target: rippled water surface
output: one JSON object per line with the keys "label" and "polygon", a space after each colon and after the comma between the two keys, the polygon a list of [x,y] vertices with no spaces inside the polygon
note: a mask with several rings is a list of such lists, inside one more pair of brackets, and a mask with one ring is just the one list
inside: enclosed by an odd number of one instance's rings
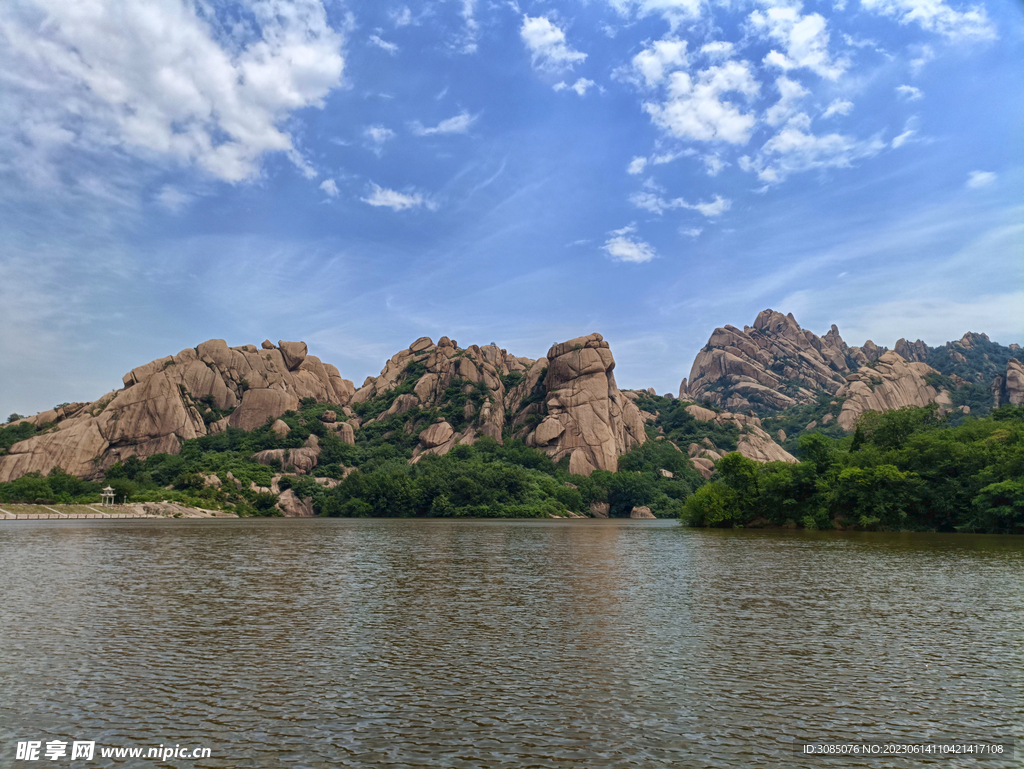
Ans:
{"label": "rippled water surface", "polygon": [[[94,740],[101,746],[205,745],[211,759],[168,762],[182,767],[611,767],[920,766],[925,760],[803,758],[792,747],[802,740],[891,740],[917,742],[948,738],[1011,741],[1024,735],[1024,541],[1020,538],[940,535],[693,531],[662,521],[471,521],[375,520],[28,521],[0,523],[0,766],[154,766],[153,761],[14,761],[17,740]],[[1024,766],[1021,740],[1017,758],[984,761],[986,767]],[[935,759],[944,766],[974,766],[974,759]]]}

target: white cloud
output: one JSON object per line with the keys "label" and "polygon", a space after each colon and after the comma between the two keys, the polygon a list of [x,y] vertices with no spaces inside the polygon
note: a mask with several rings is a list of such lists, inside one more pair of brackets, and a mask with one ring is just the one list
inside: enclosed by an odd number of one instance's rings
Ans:
{"label": "white cloud", "polygon": [[854,106],[852,102],[840,99],[834,99],[829,105],[822,115],[823,118],[828,118],[837,115],[844,116],[849,114],[852,110]]}
{"label": "white cloud", "polygon": [[478,117],[477,115],[471,115],[467,112],[463,111],[462,113],[447,119],[441,121],[438,125],[431,127],[427,127],[418,122],[411,123],[411,129],[415,135],[420,136],[443,134],[462,134],[467,133],[469,129]]}
{"label": "white cloud", "polygon": [[687,41],[669,38],[656,41],[647,48],[636,55],[632,61],[632,67],[636,75],[643,79],[644,84],[649,87],[654,87],[662,83],[668,73],[676,69],[684,68],[687,64]]}
{"label": "white cloud", "polygon": [[670,75],[666,101],[662,103],[645,103],[644,108],[658,127],[676,138],[704,141],[723,141],[736,144],[746,144],[757,121],[752,113],[744,113],[734,104],[721,98],[727,92],[737,92],[749,98],[758,94],[759,86],[747,62],[728,61],[724,64],[700,71],[695,82],[687,72],[677,71]]}
{"label": "white cloud", "polygon": [[648,162],[646,158],[642,157],[634,157],[627,168],[627,173],[631,175],[637,175],[643,172]]}
{"label": "white cloud", "polygon": [[700,50],[702,54],[706,55],[710,58],[724,60],[733,57],[734,47],[733,43],[726,41],[712,41],[702,46]]}
{"label": "white cloud", "polygon": [[791,69],[806,68],[829,80],[835,80],[849,67],[849,61],[845,59],[833,61],[828,50],[830,36],[826,28],[828,22],[819,14],[801,15],[797,6],[772,6],[763,11],[755,11],[748,16],[752,27],[768,37],[782,44],[785,53],[773,50],[764,58],[764,64],[777,67],[787,71]]}
{"label": "white cloud", "polygon": [[579,78],[574,84],[570,85],[563,81],[558,83],[553,86],[553,90],[559,92],[565,90],[573,90],[580,96],[584,96],[588,89],[596,85],[595,81],[584,78]]}
{"label": "white cloud", "polygon": [[612,231],[609,238],[602,248],[615,261],[634,263],[643,263],[651,261],[656,255],[654,248],[649,244],[635,237],[636,227],[631,225],[624,228]]}
{"label": "white cloud", "polygon": [[524,14],[520,34],[531,55],[531,61],[534,68],[544,71],[558,71],[569,69],[587,58],[587,54],[574,50],[566,41],[564,31],[544,16],[533,17]]}
{"label": "white cloud", "polygon": [[374,45],[382,49],[391,55],[395,55],[399,51],[399,47],[397,44],[384,40],[377,35],[374,34],[369,37],[369,41]]}
{"label": "white cloud", "polygon": [[718,154],[707,154],[702,157],[708,176],[715,177],[730,163],[724,162]]}
{"label": "white cloud", "polygon": [[997,175],[993,172],[981,171],[972,171],[969,175],[966,187],[972,189],[978,189],[990,185],[997,179]]}
{"label": "white cloud", "polygon": [[477,44],[476,40],[479,29],[479,25],[475,18],[475,12],[476,0],[462,0],[462,9],[461,13],[465,26],[465,28],[461,42],[461,53],[472,54],[477,51]]}
{"label": "white cloud", "polygon": [[924,45],[920,47],[920,54],[910,61],[911,70],[915,75],[920,73],[921,69],[929,62],[935,58],[934,50],[928,45]]}
{"label": "white cloud", "polygon": [[680,230],[680,234],[688,237],[695,238],[699,236],[703,232],[703,228],[688,228]]}
{"label": "white cloud", "polygon": [[968,11],[956,11],[941,0],[861,0],[861,6],[867,10],[897,19],[901,24],[916,23],[924,29],[944,36],[953,40],[991,40],[997,37],[995,25],[990,21],[983,6],[972,6]]}
{"label": "white cloud", "polygon": [[417,192],[403,193],[395,190],[384,188],[371,182],[371,192],[369,196],[360,200],[372,206],[390,208],[395,211],[399,211],[422,207],[432,210],[438,209],[438,204],[422,194]]}
{"label": "white cloud", "polygon": [[325,192],[330,197],[336,197],[340,194],[336,183],[334,179],[326,179],[320,184],[319,188]]}
{"label": "white cloud", "polygon": [[894,138],[891,143],[892,149],[897,149],[907,142],[916,132],[914,129],[908,129]]}
{"label": "white cloud", "polygon": [[655,214],[660,215],[667,210],[678,209],[684,209],[695,210],[709,218],[717,217],[731,208],[731,200],[716,195],[714,201],[692,204],[681,198],[667,200],[654,193],[648,192],[636,192],[630,198],[630,202],[637,207]]}
{"label": "white cloud", "polygon": [[394,25],[397,27],[402,27],[410,25],[413,21],[411,12],[408,6],[404,6],[396,11],[390,11],[390,16]]}
{"label": "white cloud", "polygon": [[835,133],[819,136],[809,133],[811,118],[802,113],[793,117],[780,132],[765,143],[755,159],[745,156],[740,159],[740,167],[745,170],[755,172],[761,180],[769,184],[780,182],[790,174],[817,169],[850,167],[856,159],[874,156],[887,145],[879,139],[864,141]]}
{"label": "white cloud", "polygon": [[396,134],[393,130],[381,125],[373,125],[365,128],[363,132],[364,137],[371,142],[378,148],[388,141],[394,138]]}
{"label": "white cloud", "polygon": [[669,23],[673,32],[682,23],[700,18],[703,4],[703,0],[609,0],[610,4],[623,14],[635,13],[639,18],[652,14],[659,14]]}
{"label": "white cloud", "polygon": [[15,122],[0,131],[23,137],[48,163],[59,163],[63,152],[80,158],[84,153],[128,153],[156,164],[195,164],[215,178],[236,183],[257,177],[264,154],[283,151],[309,178],[316,173],[298,151],[285,123],[293,111],[323,104],[323,98],[342,81],[342,35],[327,24],[325,11],[319,0],[301,0],[284,8],[272,0],[252,0],[250,27],[240,32],[221,24],[213,13],[198,14],[196,4],[154,0],[131,2],[68,2],[64,0],[36,0],[0,6],[0,71],[18,72],[18,82],[7,78],[4,100],[17,105]]}
{"label": "white cloud", "polygon": [[898,94],[909,101],[914,101],[922,99],[924,95],[920,89],[916,87],[908,85],[900,85],[895,89]]}
{"label": "white cloud", "polygon": [[176,188],[170,185],[164,185],[155,197],[156,202],[161,206],[171,212],[177,213],[184,209],[192,199],[192,196],[182,192]]}
{"label": "white cloud", "polygon": [[780,100],[766,111],[765,120],[768,125],[776,126],[786,121],[797,112],[796,104],[810,92],[799,83],[784,76],[776,79],[776,86],[780,93]]}

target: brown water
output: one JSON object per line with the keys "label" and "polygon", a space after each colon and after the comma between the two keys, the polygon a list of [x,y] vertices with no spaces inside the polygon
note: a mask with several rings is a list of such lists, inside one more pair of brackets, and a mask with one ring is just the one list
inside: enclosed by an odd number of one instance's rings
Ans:
{"label": "brown water", "polygon": [[[94,740],[101,746],[205,746],[211,759],[169,761],[183,767],[606,767],[920,766],[928,760],[802,758],[791,746],[804,740],[896,740],[981,739],[1011,742],[1024,733],[1024,539],[977,536],[695,531],[661,521],[279,520],[53,521],[0,523],[0,766],[156,766],[154,761],[115,760],[15,762],[17,740]],[[984,761],[986,767],[1022,766],[1023,740],[1015,758]],[[974,759],[933,759],[949,767],[975,765]]]}

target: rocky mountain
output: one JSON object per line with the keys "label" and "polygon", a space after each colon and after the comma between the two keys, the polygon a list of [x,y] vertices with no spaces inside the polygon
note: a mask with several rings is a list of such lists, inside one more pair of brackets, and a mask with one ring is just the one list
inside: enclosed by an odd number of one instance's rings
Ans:
{"label": "rocky mountain", "polygon": [[791,313],[787,315],[768,309],[758,315],[752,327],[746,325],[742,330],[730,325],[715,330],[694,361],[689,378],[682,381],[678,396],[736,411],[751,410],[769,412],[814,402],[820,392],[834,394],[844,386],[847,375],[879,357],[886,351],[869,340],[861,347],[850,347],[844,342],[835,324],[822,338],[801,328]]}
{"label": "rocky mountain", "polygon": [[[544,451],[556,461],[568,456],[570,473],[588,475],[596,469],[616,471],[619,456],[647,440],[639,409],[618,390],[613,373],[615,362],[607,342],[597,333],[552,346],[545,357],[536,360],[512,355],[492,345],[461,348],[445,336],[436,343],[425,336],[391,358],[377,378],[368,378],[353,398],[352,403],[388,406],[373,418],[378,420],[416,408],[421,413],[442,412],[429,427],[414,423],[409,429],[418,433],[421,441],[413,459],[424,453],[445,454],[458,443],[472,443],[478,436],[487,436],[501,442],[506,433]],[[363,413],[379,411],[372,407]]]}
{"label": "rocky mountain", "polygon": [[735,411],[752,411],[766,417],[817,403],[824,395],[836,401],[833,417],[846,430],[864,410],[881,410],[938,403],[942,409],[964,406],[984,411],[1001,402],[1008,403],[1019,382],[1016,372],[1024,356],[1019,345],[1001,346],[982,334],[970,332],[958,340],[933,349],[921,340],[909,342],[901,337],[891,352],[869,340],[859,347],[847,345],[834,324],[823,337],[801,328],[792,314],[784,315],[768,308],[758,315],[753,326],[740,329],[729,325],[715,330],[694,361],[689,378],[681,382],[679,397]]}
{"label": "rocky mountain", "polygon": [[[0,428],[0,483],[57,468],[80,478],[95,479],[116,464],[160,454],[176,455],[185,441],[224,433],[229,427],[249,431],[271,425],[273,433],[286,437],[289,426],[278,418],[321,403],[323,430],[351,446],[400,439],[411,462],[489,437],[500,443],[516,438],[546,454],[574,475],[588,476],[596,470],[616,471],[620,457],[651,440],[664,441],[689,457],[691,466],[707,478],[722,455],[734,450],[756,461],[793,461],[797,435],[811,429],[850,431],[863,412],[937,403],[944,410],[985,410],[1001,403],[1024,404],[1024,356],[1018,346],[1003,347],[976,333],[938,348],[901,339],[891,352],[869,341],[858,347],[846,345],[835,325],[823,337],[801,328],[794,317],[768,309],[742,330],[729,325],[716,329],[681,385],[678,398],[648,390],[619,390],[614,377],[615,361],[608,343],[596,332],[553,345],[541,359],[518,357],[493,345],[461,347],[449,337],[420,339],[388,360],[377,377],[368,377],[358,389],[333,366],[308,353],[305,342],[283,342],[233,347],[215,339],[133,369],[123,377],[124,387],[89,403],[66,404]],[[309,475],[322,459],[316,434],[306,441],[265,445],[251,458],[260,464]]]}
{"label": "rocky mountain", "polygon": [[81,478],[99,477],[108,467],[133,455],[142,458],[159,453],[177,453],[183,441],[223,430],[228,426],[249,430],[299,405],[300,399],[309,398],[341,406],[349,403],[355,391],[352,382],[342,379],[337,369],[308,354],[304,342],[262,342],[262,349],[252,345],[229,348],[224,340],[212,340],[136,368],[123,377],[124,387],[90,403],[66,404],[21,421],[34,425],[38,433],[13,445],[0,460],[0,483],[34,472],[45,474],[56,467]]}
{"label": "rocky mountain", "polygon": [[[339,407],[329,412],[328,427],[345,442],[355,444],[355,431],[408,413],[403,430],[419,439],[412,461],[425,453],[444,454],[457,444],[470,444],[483,435],[502,442],[506,436],[519,438],[558,461],[567,456],[570,473],[588,475],[596,469],[616,471],[619,457],[647,439],[639,408],[617,388],[613,373],[615,362],[607,342],[597,333],[552,346],[544,359],[515,357],[492,345],[462,348],[445,336],[436,343],[423,337],[390,359],[378,377],[368,378],[358,390],[333,367],[308,354],[305,342],[283,342],[230,348],[223,340],[213,340],[134,369],[123,377],[124,387],[91,403],[68,404],[7,426],[34,426],[36,433],[13,444],[0,458],[0,483],[34,472],[44,474],[56,467],[81,478],[99,478],[107,468],[132,456],[143,458],[159,453],[176,454],[183,441],[224,431],[228,426],[250,431],[298,408],[304,399]],[[255,458],[265,464],[286,460],[299,473],[315,467],[319,453],[316,443],[299,448],[270,450]],[[274,430],[287,431],[287,425],[274,423]]]}

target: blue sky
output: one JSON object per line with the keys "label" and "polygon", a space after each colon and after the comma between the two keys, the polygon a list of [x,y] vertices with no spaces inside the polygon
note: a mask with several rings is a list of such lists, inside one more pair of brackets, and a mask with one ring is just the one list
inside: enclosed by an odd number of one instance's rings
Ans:
{"label": "blue sky", "polygon": [[973,329],[1005,344],[1024,341],[1024,17],[1020,2],[936,0],[647,0],[367,2],[255,0],[239,4],[185,0],[19,0],[0,6],[0,411],[30,413],[118,388],[122,374],[137,365],[215,337],[234,345],[299,338],[358,384],[416,337],[449,335],[463,345],[494,342],[521,356],[539,357],[554,342],[598,330],[612,343],[620,386],[674,391],[714,327],[747,324],[765,307],[793,313],[804,327],[821,334],[835,322],[848,342],[893,345],[900,335],[937,345]]}

